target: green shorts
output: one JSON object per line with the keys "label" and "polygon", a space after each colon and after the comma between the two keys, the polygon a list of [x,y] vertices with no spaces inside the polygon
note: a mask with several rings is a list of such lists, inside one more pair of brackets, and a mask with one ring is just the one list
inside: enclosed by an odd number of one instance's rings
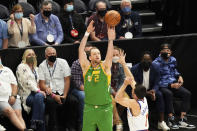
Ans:
{"label": "green shorts", "polygon": [[82,131],[96,131],[97,126],[99,130],[100,131],[112,131],[112,126],[113,122],[112,124],[113,118],[113,108],[112,104],[103,105],[99,106],[89,105],[90,104],[85,104],[83,118],[83,127]]}

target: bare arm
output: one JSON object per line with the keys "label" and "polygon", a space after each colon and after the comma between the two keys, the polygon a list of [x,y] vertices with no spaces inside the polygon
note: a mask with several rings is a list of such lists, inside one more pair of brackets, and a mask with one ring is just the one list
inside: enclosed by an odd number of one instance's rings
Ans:
{"label": "bare arm", "polygon": [[93,23],[94,23],[92,20],[87,28],[87,30],[84,36],[81,41],[79,48],[79,61],[83,71],[84,70],[86,69],[86,68],[90,63],[87,58],[86,54],[84,50],[88,39],[89,33],[90,33],[94,30]]}
{"label": "bare arm", "polygon": [[94,41],[101,41],[97,36],[96,38],[95,32],[91,32],[90,35],[91,40]]}
{"label": "bare arm", "polygon": [[8,47],[8,39],[3,39],[3,49],[7,49]]}
{"label": "bare arm", "polygon": [[107,52],[104,63],[103,64],[106,72],[108,71],[106,70],[111,70],[112,63],[113,51],[113,47],[114,49],[113,44],[113,39],[114,41],[116,36],[115,31],[115,27],[109,27],[108,25],[108,40],[109,38],[108,43],[108,47]]}
{"label": "bare arm", "polygon": [[129,84],[131,85],[134,81],[133,82],[132,78],[128,77],[126,77],[124,82],[122,86],[118,91],[115,98],[115,101],[123,106],[128,107],[130,110],[131,108],[132,115],[137,116],[140,114],[140,107],[136,100],[135,99],[131,99],[127,97],[125,97],[124,92],[125,94],[125,89]]}
{"label": "bare arm", "polygon": [[126,55],[126,53],[125,55],[123,51],[121,51],[120,54],[120,58],[118,62],[122,65],[123,69],[124,69],[125,77],[129,77],[133,80],[132,84],[134,85],[130,85],[133,87],[131,88],[135,88],[135,85],[136,83],[132,74],[128,67],[127,67],[125,59]]}

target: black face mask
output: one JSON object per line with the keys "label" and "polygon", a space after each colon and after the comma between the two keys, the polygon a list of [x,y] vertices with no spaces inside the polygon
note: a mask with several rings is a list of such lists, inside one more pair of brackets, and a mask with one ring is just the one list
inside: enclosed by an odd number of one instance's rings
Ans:
{"label": "black face mask", "polygon": [[144,71],[148,71],[151,65],[151,63],[152,62],[148,61],[145,60],[140,63],[140,64],[142,68]]}
{"label": "black face mask", "polygon": [[166,60],[169,58],[168,53],[164,52],[165,53],[161,53],[161,57]]}
{"label": "black face mask", "polygon": [[53,63],[56,61],[56,56],[48,56],[48,60]]}
{"label": "black face mask", "polygon": [[51,17],[50,16],[52,12],[52,11],[43,10],[43,15],[47,17]]}
{"label": "black face mask", "polygon": [[107,11],[105,10],[98,10],[98,14],[99,16],[104,17]]}

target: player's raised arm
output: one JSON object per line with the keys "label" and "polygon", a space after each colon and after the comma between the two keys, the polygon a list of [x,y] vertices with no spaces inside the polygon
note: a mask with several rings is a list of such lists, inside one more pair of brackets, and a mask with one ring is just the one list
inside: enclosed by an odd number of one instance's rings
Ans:
{"label": "player's raised arm", "polygon": [[114,41],[116,37],[115,28],[116,27],[109,27],[108,25],[108,47],[106,56],[103,64],[104,64],[105,69],[111,69],[112,64],[113,50],[114,46],[113,48],[113,39]]}
{"label": "player's raised arm", "polygon": [[94,32],[95,27],[93,25],[94,21],[91,21],[89,25],[88,26],[83,38],[80,43],[79,50],[79,61],[82,68],[84,70],[90,63],[87,58],[86,54],[84,50],[88,39],[89,35],[93,30]]}

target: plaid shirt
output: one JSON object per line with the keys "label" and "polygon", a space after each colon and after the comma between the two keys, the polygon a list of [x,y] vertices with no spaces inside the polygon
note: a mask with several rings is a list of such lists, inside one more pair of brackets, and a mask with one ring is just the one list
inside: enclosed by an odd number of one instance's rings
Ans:
{"label": "plaid shirt", "polygon": [[77,60],[73,62],[71,69],[71,78],[74,85],[74,88],[76,88],[80,90],[80,86],[84,84],[83,75],[83,73],[80,65],[79,60]]}

